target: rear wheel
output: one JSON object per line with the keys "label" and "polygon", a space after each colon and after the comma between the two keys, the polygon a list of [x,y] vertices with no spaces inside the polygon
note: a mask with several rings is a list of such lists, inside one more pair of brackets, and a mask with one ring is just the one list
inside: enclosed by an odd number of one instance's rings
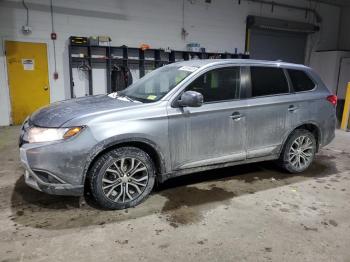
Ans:
{"label": "rear wheel", "polygon": [[279,160],[280,165],[290,173],[299,173],[305,170],[310,166],[314,159],[316,151],[316,140],[313,134],[307,130],[301,129],[296,129],[290,136],[285,144]]}
{"label": "rear wheel", "polygon": [[91,192],[97,204],[106,209],[123,209],[135,206],[145,200],[150,193],[154,185],[155,179],[155,170],[153,162],[147,153],[138,148],[132,147],[122,147],[108,152],[99,157],[93,166],[90,173],[90,182]]}

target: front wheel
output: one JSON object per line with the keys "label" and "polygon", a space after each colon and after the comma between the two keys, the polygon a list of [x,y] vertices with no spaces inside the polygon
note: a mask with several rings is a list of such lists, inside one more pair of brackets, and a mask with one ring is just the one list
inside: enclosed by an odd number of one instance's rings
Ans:
{"label": "front wheel", "polygon": [[145,200],[152,190],[155,182],[155,168],[152,160],[146,152],[138,148],[132,147],[122,147],[110,151],[100,156],[96,161],[90,171],[90,186],[92,195],[99,206],[108,209],[123,209],[135,206]]}
{"label": "front wheel", "polygon": [[291,173],[299,173],[304,171],[310,166],[314,159],[316,151],[316,140],[313,134],[307,130],[301,129],[296,129],[290,136],[286,142],[280,157],[279,162],[282,167]]}

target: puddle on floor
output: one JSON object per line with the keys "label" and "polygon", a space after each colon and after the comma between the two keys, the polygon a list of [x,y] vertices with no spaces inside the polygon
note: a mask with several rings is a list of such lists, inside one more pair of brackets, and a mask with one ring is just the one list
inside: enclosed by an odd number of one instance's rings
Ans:
{"label": "puddle on floor", "polygon": [[284,173],[273,164],[269,162],[238,166],[199,173],[173,179],[167,181],[155,190],[147,200],[135,208],[118,211],[103,211],[98,209],[90,203],[81,205],[81,199],[74,197],[52,196],[34,190],[25,185],[22,177],[18,179],[14,187],[8,187],[3,189],[0,195],[12,195],[11,202],[12,214],[10,218],[16,225],[16,230],[21,226],[47,229],[51,230],[89,226],[93,225],[102,226],[106,224],[136,219],[155,214],[161,219],[166,220],[171,226],[176,227],[201,222],[206,212],[220,205],[228,204],[234,197],[246,194],[253,194],[260,191],[310,179],[314,180],[331,175],[335,175],[340,172],[337,168],[334,157],[325,155],[318,155],[315,162],[306,172],[296,175]]}
{"label": "puddle on floor", "polygon": [[235,193],[227,191],[221,188],[215,186],[208,189],[200,189],[196,187],[190,187],[186,186],[172,189],[168,189],[161,192],[159,194],[167,198],[167,200],[164,205],[162,209],[162,214],[164,214],[172,227],[177,227],[180,225],[185,225],[194,223],[198,222],[202,219],[204,210],[198,207],[204,207],[205,211],[215,207],[217,203],[224,204],[235,196]]}

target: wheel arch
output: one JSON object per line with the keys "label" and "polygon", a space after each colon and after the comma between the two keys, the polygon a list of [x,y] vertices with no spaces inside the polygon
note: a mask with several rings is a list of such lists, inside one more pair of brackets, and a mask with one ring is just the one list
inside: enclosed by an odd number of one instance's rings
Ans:
{"label": "wheel arch", "polygon": [[165,159],[163,154],[160,149],[155,143],[150,140],[143,138],[132,138],[128,139],[123,139],[115,141],[108,143],[101,143],[94,148],[91,153],[85,166],[84,171],[82,183],[85,184],[88,173],[91,168],[95,162],[98,158],[98,157],[111,150],[122,147],[129,146],[136,147],[146,152],[150,156],[153,161],[155,165],[156,170],[156,174],[157,178],[160,174],[166,173],[166,168]]}
{"label": "wheel arch", "polygon": [[283,151],[283,149],[288,139],[292,134],[295,130],[302,129],[308,130],[309,131],[315,136],[316,142],[316,152],[318,152],[321,139],[322,139],[322,134],[321,129],[317,123],[313,122],[304,122],[306,123],[299,124],[299,125],[294,127],[286,136],[283,141],[282,145],[280,149],[279,156]]}

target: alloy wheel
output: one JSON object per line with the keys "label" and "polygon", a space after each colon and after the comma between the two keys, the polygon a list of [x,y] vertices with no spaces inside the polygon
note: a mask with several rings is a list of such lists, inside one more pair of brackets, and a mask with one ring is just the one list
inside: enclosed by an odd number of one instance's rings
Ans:
{"label": "alloy wheel", "polygon": [[314,153],[314,149],[313,142],[308,136],[298,136],[293,142],[290,148],[288,155],[288,160],[292,166],[293,166],[297,169],[302,169],[308,166],[311,162],[313,158]]}
{"label": "alloy wheel", "polygon": [[135,199],[142,194],[146,187],[148,183],[149,178],[149,174],[145,164],[138,159],[131,157],[125,157],[117,160],[112,163],[106,170],[103,176],[102,181],[102,187],[104,195],[109,199],[115,202],[120,203],[124,203],[129,202]]}

